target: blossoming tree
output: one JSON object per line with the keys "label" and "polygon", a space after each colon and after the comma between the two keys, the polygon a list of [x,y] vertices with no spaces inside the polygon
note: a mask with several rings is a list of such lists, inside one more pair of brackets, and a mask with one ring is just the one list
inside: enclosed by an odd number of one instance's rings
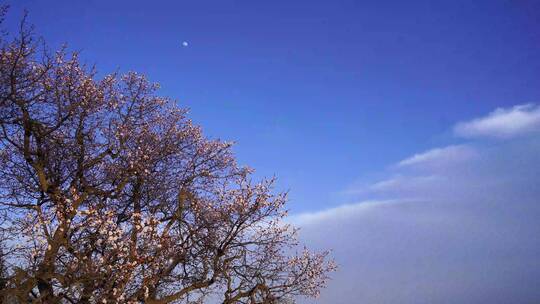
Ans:
{"label": "blossoming tree", "polygon": [[326,252],[314,253],[298,249],[294,228],[284,223],[286,195],[272,191],[273,180],[253,182],[250,176],[251,170],[237,165],[230,149],[231,143],[207,139],[174,101],[155,95],[158,86],[137,73],[107,75],[98,80],[95,71],[80,62],[76,53],[69,54],[64,50],[52,53],[46,50],[22,21],[20,32],[12,38],[5,35],[0,47],[0,193],[3,272],[1,296],[6,301],[14,303],[196,303],[215,301],[222,303],[276,303],[293,300],[296,295],[317,296],[334,267]]}

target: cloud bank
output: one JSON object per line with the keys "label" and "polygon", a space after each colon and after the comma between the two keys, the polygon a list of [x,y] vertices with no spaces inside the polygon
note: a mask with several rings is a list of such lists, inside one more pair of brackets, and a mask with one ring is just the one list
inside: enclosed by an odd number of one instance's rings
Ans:
{"label": "cloud bank", "polygon": [[443,303],[540,303],[540,185],[540,135],[535,132],[540,110],[532,104],[505,109],[498,109],[486,116],[456,125],[454,129],[461,137],[492,137],[500,140],[484,142],[480,139],[463,144],[436,148],[407,158],[393,166],[386,179],[376,181],[355,192],[357,203],[317,212],[297,215],[291,219],[302,228],[303,241],[315,248],[332,248],[340,268],[319,300],[305,300],[304,303],[398,303],[402,304]]}

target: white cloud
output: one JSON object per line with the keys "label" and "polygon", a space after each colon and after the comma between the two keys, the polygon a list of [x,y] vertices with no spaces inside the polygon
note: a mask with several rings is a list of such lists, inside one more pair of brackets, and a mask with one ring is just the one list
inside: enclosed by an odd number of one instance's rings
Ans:
{"label": "white cloud", "polygon": [[391,304],[397,303],[406,304],[456,303],[463,304],[488,303],[539,303],[540,291],[537,287],[540,277],[540,271],[537,261],[540,245],[537,233],[540,229],[540,206],[531,201],[483,202],[466,201],[443,204],[436,202],[408,202],[374,205],[361,212],[353,207],[348,215],[328,210],[325,217],[318,217],[303,224],[301,232],[302,242],[315,249],[333,248],[333,254],[339,267],[319,300],[304,299],[301,303],[325,304],[368,303]]}
{"label": "white cloud", "polygon": [[[364,193],[379,194],[387,194],[402,191],[410,190],[415,189],[434,188],[437,184],[445,182],[446,178],[444,176],[434,175],[398,175],[385,180],[380,181],[375,183],[368,187]],[[418,196],[416,199],[420,199]]]}
{"label": "white cloud", "polygon": [[468,138],[477,137],[487,137],[508,138],[540,130],[540,106],[532,104],[516,105],[511,108],[498,108],[485,117],[478,118],[471,121],[458,123],[454,128],[454,133],[459,136]]}
{"label": "white cloud", "polygon": [[368,211],[372,208],[377,207],[381,205],[401,202],[397,200],[378,200],[376,201],[364,201],[359,203],[342,205],[337,207],[325,210],[319,211],[302,213],[297,215],[290,216],[287,220],[295,225],[307,225],[318,222],[328,220],[332,220],[338,218],[348,218],[360,212]]}
{"label": "white cloud", "polygon": [[454,145],[441,148],[435,148],[422,153],[416,154],[409,158],[403,160],[398,163],[398,166],[407,166],[425,164],[448,164],[470,160],[476,156],[476,151],[472,147],[465,145]]}
{"label": "white cloud", "polygon": [[[446,303],[472,304],[477,303],[540,303],[540,266],[537,261],[540,254],[540,240],[537,236],[540,229],[540,212],[538,178],[540,174],[540,136],[529,136],[520,141],[488,142],[472,142],[466,145],[447,146],[419,153],[392,166],[385,179],[347,192],[353,200],[361,203],[346,205],[318,212],[299,214],[291,220],[302,228],[300,235],[308,246],[322,249],[331,248],[340,267],[319,301],[306,300],[300,303],[338,304],[343,303],[417,304]],[[529,105],[515,107],[509,110],[497,110],[485,118],[473,121],[485,135],[494,136],[523,133],[532,127],[508,127],[504,130],[484,127],[497,124],[481,122],[495,117],[500,122],[504,113],[516,118],[513,113],[526,113],[529,121],[539,109]]]}

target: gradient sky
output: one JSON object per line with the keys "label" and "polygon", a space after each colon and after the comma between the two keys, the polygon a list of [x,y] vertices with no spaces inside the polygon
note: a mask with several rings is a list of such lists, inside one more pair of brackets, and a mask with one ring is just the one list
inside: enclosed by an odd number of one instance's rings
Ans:
{"label": "gradient sky", "polygon": [[258,176],[278,176],[280,189],[290,189],[292,221],[305,228],[304,240],[315,247],[333,247],[342,269],[318,303],[482,303],[540,303],[540,239],[540,84],[540,1],[132,1],[37,1],[14,1],[6,24],[12,29],[23,8],[30,10],[29,19],[53,48],[67,42],[72,49],[82,50],[82,58],[102,72],[135,70],[162,84],[162,92],[191,110],[191,116],[212,137],[235,141],[239,162],[256,168]]}
{"label": "gradient sky", "polygon": [[[277,175],[280,179],[280,188],[291,190],[291,206],[295,211],[314,210],[347,201],[339,193],[344,185],[377,171],[411,154],[450,141],[447,131],[453,122],[481,115],[498,107],[538,101],[540,97],[540,52],[540,1],[187,1],[12,1],[11,21],[26,7],[30,12],[30,20],[53,47],[67,42],[71,48],[83,51],[82,57],[88,62],[96,64],[100,72],[133,70],[147,73],[150,79],[162,83],[163,93],[179,100],[180,105],[191,108],[193,120],[203,125],[208,135],[238,142],[236,149],[240,162],[256,168],[261,176]],[[182,47],[182,41],[190,42],[188,47]]]}

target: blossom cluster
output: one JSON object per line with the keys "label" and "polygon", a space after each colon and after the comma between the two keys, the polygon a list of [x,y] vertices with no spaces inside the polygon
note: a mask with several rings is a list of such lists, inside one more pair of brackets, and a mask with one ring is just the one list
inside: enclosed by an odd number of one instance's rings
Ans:
{"label": "blossom cluster", "polygon": [[112,74],[99,79],[94,70],[81,63],[77,54],[69,54],[64,50],[54,53],[43,50],[24,27],[19,37],[9,42],[0,42],[0,210],[3,215],[0,235],[8,235],[12,241],[6,241],[6,287],[0,294],[17,302],[38,301],[46,303],[184,303],[203,300],[206,295],[220,293],[224,303],[273,302],[299,295],[316,297],[335,267],[328,259],[328,253],[311,253],[306,250],[295,256],[297,230],[282,221],[286,216],[286,193],[275,193],[273,179],[254,182],[251,169],[238,166],[231,149],[232,143],[206,138],[200,128],[187,118],[187,110],[179,107],[175,101],[156,95],[160,85],[149,82],[144,75],[131,72],[122,75]]}

